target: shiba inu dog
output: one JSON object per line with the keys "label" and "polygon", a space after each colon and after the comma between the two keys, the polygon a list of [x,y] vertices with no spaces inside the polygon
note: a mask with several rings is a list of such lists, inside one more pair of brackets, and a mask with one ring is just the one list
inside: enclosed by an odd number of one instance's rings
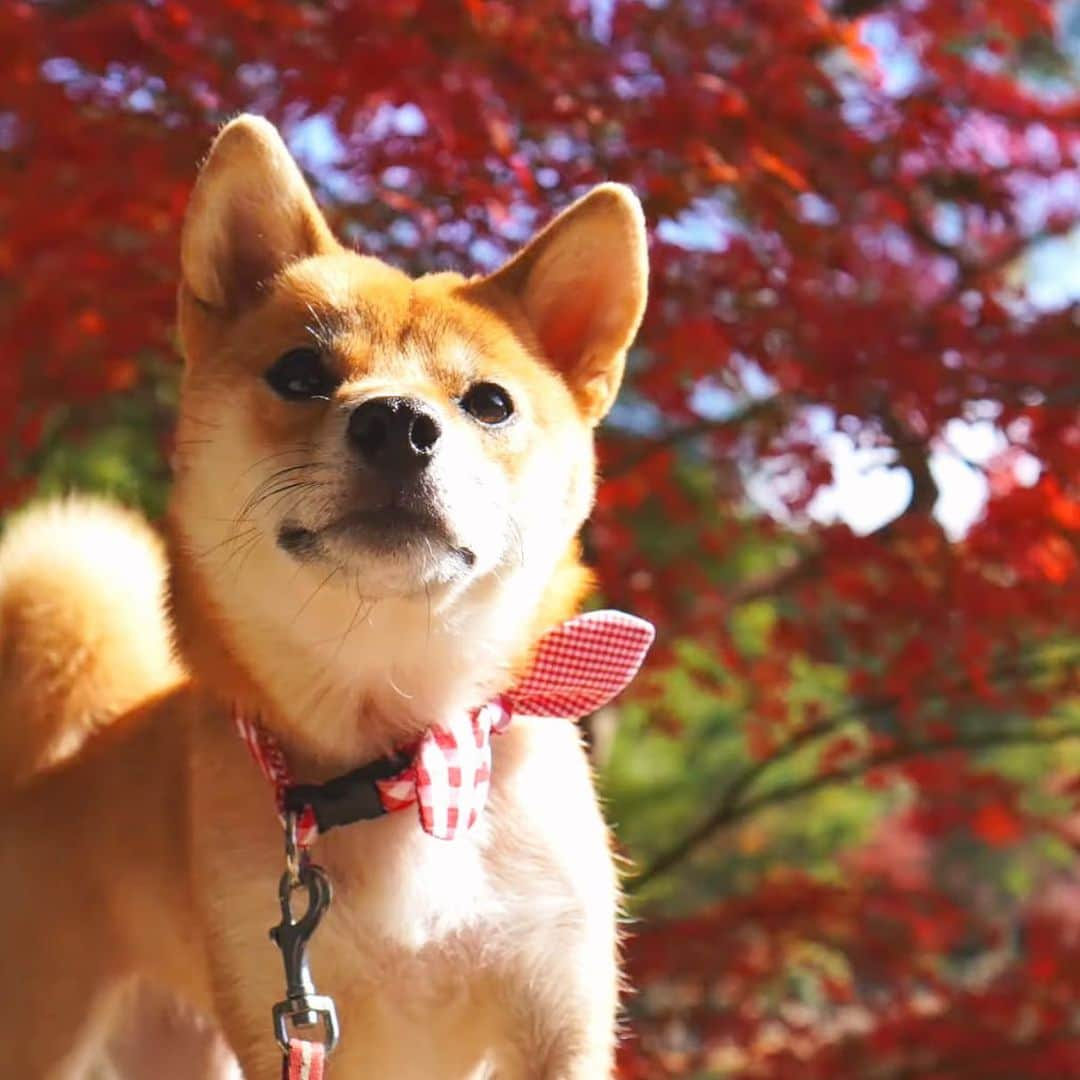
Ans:
{"label": "shiba inu dog", "polygon": [[[506,703],[552,631],[574,614],[588,584],[575,539],[594,495],[593,430],[612,404],[645,305],[647,269],[642,211],[627,188],[602,184],[566,210],[498,272],[472,280],[446,272],[416,279],[338,245],[275,129],[247,115],[222,129],[198,177],[182,235],[178,325],[185,365],[168,524],[169,617],[139,580],[139,558],[95,531],[95,511],[77,505],[24,521],[17,550],[0,549],[1,774],[8,786],[0,819],[1,908],[9,998],[0,1025],[7,1071],[23,1077],[80,1076],[134,982],[156,982],[214,1019],[250,1079],[282,1075],[268,1010],[283,997],[282,959],[265,934],[283,915],[276,889],[283,867],[282,830],[270,792],[234,722],[245,717],[309,787],[424,745],[450,762],[443,784],[458,784],[456,746],[431,734],[456,717],[476,732],[487,703]],[[368,819],[323,832],[314,853],[335,893],[309,948],[319,991],[335,998],[343,1035],[328,1067],[331,1076],[395,1078],[602,1078],[611,1075],[618,986],[615,873],[586,758],[573,723],[500,705],[502,719],[477,735],[481,756],[467,822],[424,796],[436,783],[419,756],[409,769],[420,813],[376,807]],[[50,725],[70,712],[80,733],[70,748]],[[153,541],[113,520],[114,531],[149,552]],[[183,672],[168,657],[166,634],[174,633]]]}

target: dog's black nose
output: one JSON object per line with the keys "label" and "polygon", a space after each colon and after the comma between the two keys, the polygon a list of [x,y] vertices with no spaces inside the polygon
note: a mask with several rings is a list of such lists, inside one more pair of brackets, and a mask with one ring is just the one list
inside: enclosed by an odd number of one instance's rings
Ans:
{"label": "dog's black nose", "polygon": [[347,437],[368,464],[382,468],[423,468],[431,457],[441,434],[439,422],[433,413],[418,400],[407,398],[384,397],[369,400],[357,407],[348,419]]}

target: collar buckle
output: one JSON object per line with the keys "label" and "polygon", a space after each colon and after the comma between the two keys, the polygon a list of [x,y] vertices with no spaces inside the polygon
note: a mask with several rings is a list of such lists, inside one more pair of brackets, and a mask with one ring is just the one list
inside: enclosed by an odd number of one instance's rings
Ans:
{"label": "collar buckle", "polygon": [[412,764],[412,755],[407,752],[399,752],[376,760],[342,775],[319,784],[290,784],[283,793],[283,804],[286,811],[296,816],[306,811],[312,814],[320,834],[339,826],[365,820],[373,820],[387,813],[379,792],[378,782],[398,776]]}

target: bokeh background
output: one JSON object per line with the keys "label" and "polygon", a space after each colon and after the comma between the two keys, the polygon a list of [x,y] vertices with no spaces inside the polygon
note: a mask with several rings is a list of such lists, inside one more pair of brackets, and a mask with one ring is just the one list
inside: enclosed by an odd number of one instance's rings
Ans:
{"label": "bokeh background", "polygon": [[279,123],[341,236],[412,271],[491,269],[553,212],[602,178],[631,183],[647,209],[653,272],[651,303],[622,398],[602,433],[603,486],[586,541],[604,600],[656,620],[660,642],[634,695],[590,723],[600,780],[628,867],[628,1011],[623,1077],[1080,1078],[1080,355],[1080,5],[1039,0],[269,0],[5,0],[0,6],[0,443],[3,507],[60,490],[91,487],[161,514],[178,371],[172,328],[179,223],[198,163],[219,123],[243,108]]}

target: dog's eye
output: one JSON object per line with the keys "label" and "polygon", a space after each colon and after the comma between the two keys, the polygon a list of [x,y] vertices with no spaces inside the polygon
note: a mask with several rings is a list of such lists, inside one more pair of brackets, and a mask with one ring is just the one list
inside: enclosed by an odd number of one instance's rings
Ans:
{"label": "dog's eye", "polygon": [[265,373],[264,377],[269,386],[282,398],[288,401],[302,401],[329,397],[341,380],[328,368],[319,352],[311,348],[296,348],[282,355]]}
{"label": "dog's eye", "polygon": [[515,410],[508,391],[491,382],[481,382],[471,387],[461,400],[461,407],[477,420],[486,425],[495,426],[508,420]]}

